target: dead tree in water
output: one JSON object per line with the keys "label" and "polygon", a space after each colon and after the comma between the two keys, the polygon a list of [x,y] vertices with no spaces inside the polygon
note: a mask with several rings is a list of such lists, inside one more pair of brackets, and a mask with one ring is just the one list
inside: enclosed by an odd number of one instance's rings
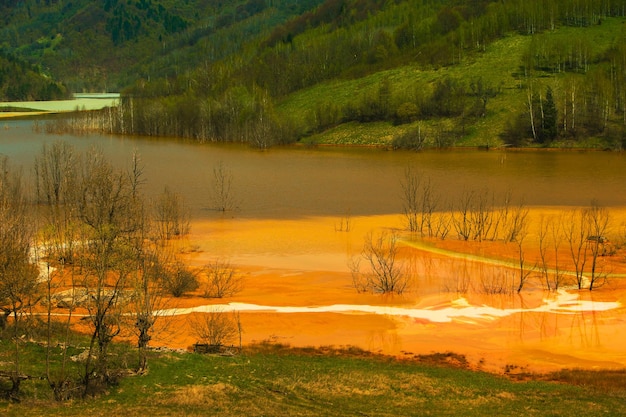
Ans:
{"label": "dead tree in water", "polygon": [[433,216],[438,204],[438,197],[435,193],[434,185],[429,178],[425,178],[420,174],[415,172],[408,167],[405,171],[403,180],[401,182],[403,202],[403,211],[407,225],[407,229],[411,232],[418,232],[423,236],[433,236],[435,229],[433,223]]}
{"label": "dead tree in water", "polygon": [[234,197],[233,184],[233,173],[226,167],[221,160],[213,170],[213,186],[212,191],[213,205],[215,209],[223,212],[233,210],[236,208],[236,202]]}
{"label": "dead tree in water", "polygon": [[[353,284],[358,291],[371,291],[376,293],[387,294],[393,293],[397,294],[401,294],[407,289],[409,282],[409,278],[403,267],[397,259],[398,251],[398,238],[395,234],[387,232],[382,232],[377,235],[370,233],[366,237],[362,253],[360,258],[352,261],[351,267],[353,275]],[[362,272],[360,269],[360,260],[364,260],[369,268],[368,270]]]}
{"label": "dead tree in water", "polygon": [[603,283],[606,278],[606,274],[603,274],[598,268],[599,257],[605,254],[605,245],[609,242],[605,235],[606,231],[610,222],[610,217],[609,213],[606,209],[601,207],[594,201],[589,209],[585,210],[585,217],[588,224],[589,235],[587,237],[587,244],[590,248],[591,256],[591,270],[589,286],[589,290],[592,290]]}
{"label": "dead tree in water", "polygon": [[564,229],[565,237],[568,244],[570,255],[574,265],[577,288],[581,289],[584,284],[584,278],[583,274],[587,260],[588,250],[588,246],[586,243],[587,237],[589,236],[588,227],[586,220],[586,213],[582,210],[577,210],[571,212],[566,220],[568,227]]}

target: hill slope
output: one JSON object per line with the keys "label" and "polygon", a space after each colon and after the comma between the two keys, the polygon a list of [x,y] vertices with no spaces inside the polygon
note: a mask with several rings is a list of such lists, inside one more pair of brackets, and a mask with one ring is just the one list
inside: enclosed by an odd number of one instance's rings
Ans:
{"label": "hill slope", "polygon": [[52,100],[56,99],[60,99],[68,97],[68,92],[66,86],[61,83],[56,82],[40,72],[39,68],[33,66],[9,54],[5,54],[0,49],[0,101]]}
{"label": "hill slope", "polygon": [[[300,2],[252,0],[231,3],[212,1],[175,2],[151,0],[120,2],[111,0],[99,5],[78,1],[62,9],[57,1],[46,7],[61,11],[56,20],[73,23],[66,33],[38,42],[51,45],[40,58],[48,63],[52,73],[76,87],[128,86],[116,119],[100,122],[113,132],[190,137],[202,141],[243,141],[259,147],[298,141],[310,143],[362,143],[414,149],[460,145],[485,146],[563,146],[623,148],[626,129],[626,33],[623,28],[626,0],[606,2],[530,1],[445,0],[429,1],[335,0]],[[34,44],[12,43],[18,51],[35,60]],[[93,23],[79,31],[77,21]],[[73,66],[77,68],[66,75],[59,69]],[[18,22],[16,7],[11,22]],[[91,56],[79,46],[96,52]]]}
{"label": "hill slope", "polygon": [[98,2],[79,0],[68,2],[57,0],[25,0],[21,1],[3,0],[0,4],[0,15],[4,21],[0,29],[1,47],[30,62],[39,64],[54,77],[68,84],[74,92],[117,91],[142,76],[149,77],[169,76],[184,72],[208,59],[216,59],[238,51],[243,41],[293,16],[297,15],[319,4],[320,0],[305,0],[294,2],[283,0],[271,1],[272,7],[265,0],[237,0],[228,2],[215,0],[188,0],[183,2],[164,0],[109,0]]}

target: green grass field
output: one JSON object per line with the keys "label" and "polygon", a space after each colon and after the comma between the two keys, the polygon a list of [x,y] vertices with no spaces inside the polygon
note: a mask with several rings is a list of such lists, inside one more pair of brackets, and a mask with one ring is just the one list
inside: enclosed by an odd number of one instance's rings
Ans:
{"label": "green grass field", "polygon": [[403,361],[369,355],[355,350],[305,349],[293,350],[271,345],[263,345],[239,355],[223,356],[171,353],[152,353],[148,375],[126,376],[106,394],[96,398],[57,403],[50,398],[50,391],[43,381],[26,381],[24,401],[17,404],[0,401],[0,416],[205,416],[209,415],[232,416],[545,416],[613,416],[626,415],[626,372],[563,372],[557,375],[528,377],[521,381],[464,368],[464,358],[451,354],[432,355]]}

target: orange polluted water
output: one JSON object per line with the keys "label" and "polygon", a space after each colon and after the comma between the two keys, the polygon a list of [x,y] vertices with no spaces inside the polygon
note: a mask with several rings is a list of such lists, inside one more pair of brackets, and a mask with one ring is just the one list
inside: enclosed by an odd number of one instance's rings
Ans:
{"label": "orange polluted water", "polygon": [[[244,290],[232,297],[218,300],[202,298],[199,293],[172,301],[176,307],[162,311],[160,319],[168,330],[157,334],[152,344],[186,349],[198,340],[190,327],[190,318],[211,311],[238,311],[241,318],[243,344],[268,341],[298,346],[354,346],[374,352],[403,357],[449,351],[465,355],[473,366],[498,373],[507,368],[538,372],[567,368],[623,368],[626,364],[626,295],[624,255],[620,253],[600,260],[612,276],[606,285],[593,291],[563,287],[557,291],[546,291],[535,272],[531,274],[522,292],[508,291],[502,294],[486,294],[487,277],[505,275],[514,284],[519,256],[516,244],[463,242],[453,239],[426,243],[401,241],[400,255],[411,276],[410,289],[401,295],[359,294],[353,287],[349,259],[361,253],[365,235],[371,231],[402,228],[402,215],[385,215],[350,218],[320,217],[289,220],[220,219],[194,222],[188,244],[192,250],[184,257],[190,265],[199,267],[217,259],[228,260],[244,277]],[[524,250],[526,265],[532,266],[538,258],[537,246],[530,242]],[[534,210],[531,217],[535,219],[544,211]]]}

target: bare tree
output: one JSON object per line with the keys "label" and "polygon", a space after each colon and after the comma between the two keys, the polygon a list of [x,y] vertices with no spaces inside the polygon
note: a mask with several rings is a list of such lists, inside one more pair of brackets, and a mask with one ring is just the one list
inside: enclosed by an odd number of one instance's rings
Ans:
{"label": "bare tree", "polygon": [[453,221],[453,214],[449,211],[442,211],[435,217],[434,228],[434,236],[437,236],[439,239],[444,240],[446,239],[452,227]]}
{"label": "bare tree", "polygon": [[44,144],[40,155],[36,157],[34,166],[35,178],[36,199],[43,207],[42,213],[46,227],[48,256],[54,257],[64,263],[71,263],[73,259],[77,223],[75,223],[77,195],[77,175],[81,158],[75,155],[74,148],[66,142],[56,142],[49,146]]}
{"label": "bare tree", "polygon": [[409,282],[409,278],[401,264],[397,261],[398,249],[398,238],[396,234],[385,231],[375,235],[371,232],[366,236],[361,259],[367,263],[368,270],[362,272],[360,269],[360,260],[353,260],[349,266],[352,270],[355,288],[359,291],[364,290],[385,294],[390,293],[402,294],[407,289]]}
{"label": "bare tree", "polygon": [[166,186],[163,192],[154,202],[154,221],[156,228],[156,237],[162,243],[176,237],[181,237],[187,235],[190,229],[189,218],[189,213],[184,203],[182,196],[177,193],[173,192]]}
{"label": "bare tree", "polygon": [[505,228],[509,221],[510,211],[511,202],[512,196],[511,192],[506,192],[504,196],[501,204],[496,208],[494,208],[492,233],[490,236],[491,240],[501,239],[501,231]]}
{"label": "bare tree", "polygon": [[[562,229],[563,227],[563,221],[562,217],[558,218],[551,216],[546,218],[542,217],[540,221],[538,236],[539,250],[539,260],[542,279],[548,291],[557,291],[562,284],[564,278],[564,274],[560,267],[559,261],[560,247],[563,237]],[[552,248],[552,258],[549,257],[548,250]]]}
{"label": "bare tree", "polygon": [[457,214],[453,215],[452,221],[455,229],[458,235],[461,239],[466,241],[470,239],[473,230],[471,217],[474,203],[474,192],[465,190],[461,196],[459,209]]}
{"label": "bare tree", "polygon": [[545,284],[548,291],[553,290],[552,286],[552,282],[550,278],[550,271],[549,264],[547,256],[547,251],[549,244],[547,237],[548,237],[548,231],[549,225],[553,223],[553,219],[547,219],[542,216],[540,220],[538,236],[539,250],[540,268],[542,280]]}
{"label": "bare tree", "polygon": [[347,263],[349,268],[351,272],[352,280],[352,284],[355,289],[358,293],[364,293],[370,290],[366,276],[362,273],[361,268],[361,263],[362,259],[361,255],[354,255],[349,258]]}
{"label": "bare tree", "polygon": [[561,215],[558,221],[551,222],[550,227],[554,257],[553,282],[552,289],[556,291],[562,284],[564,280],[564,274],[560,266],[560,246],[562,242],[563,237],[563,219]]}
{"label": "bare tree", "polygon": [[439,196],[435,192],[435,188],[430,178],[426,178],[423,182],[422,189],[422,200],[421,198],[422,205],[421,209],[422,217],[422,231],[425,227],[428,236],[432,237],[435,231],[434,227],[433,216],[439,204]]}
{"label": "bare tree", "polygon": [[[77,170],[79,166],[79,159],[75,154],[73,147],[65,142],[56,142],[49,146],[44,144],[41,153],[36,157],[34,166],[35,178],[36,199],[39,203],[43,226],[36,254],[40,260],[40,264],[45,263],[45,272],[47,320],[46,377],[56,400],[61,401],[69,399],[76,391],[77,381],[73,381],[67,369],[68,348],[71,332],[70,326],[76,304],[76,276],[74,268],[65,268],[74,262],[75,252],[78,248],[77,239],[78,222],[76,220],[76,206]],[[53,371],[50,365],[53,345],[52,334],[52,303],[59,298],[53,295],[59,287],[68,285],[64,280],[69,272],[70,290],[60,301],[68,310],[67,318],[64,323],[60,344],[62,348],[61,368]]]}
{"label": "bare tree", "polygon": [[235,200],[233,188],[233,174],[224,164],[221,160],[213,170],[213,185],[212,191],[213,207],[217,210],[225,212],[226,211],[230,211],[235,209],[237,204]]}
{"label": "bare tree", "polygon": [[508,221],[505,227],[505,239],[509,242],[513,242],[517,240],[519,234],[525,231],[527,223],[528,209],[525,205],[524,202],[520,202],[517,206],[513,207],[510,212],[508,217]]}
{"label": "bare tree", "polygon": [[407,225],[407,229],[411,232],[418,232],[423,236],[425,235],[432,236],[434,232],[433,215],[438,203],[438,198],[435,193],[434,186],[429,178],[423,178],[422,174],[416,173],[410,167],[405,170],[403,179],[401,182],[403,202],[403,211]]}
{"label": "bare tree", "polygon": [[202,270],[205,279],[204,286],[204,296],[210,298],[220,298],[232,296],[241,291],[243,287],[243,278],[227,260],[218,259],[210,263],[206,264]]}
{"label": "bare tree", "polygon": [[421,232],[421,225],[419,220],[420,206],[420,185],[421,179],[419,175],[411,170],[410,166],[409,168],[405,169],[403,181],[401,182],[403,201],[403,211],[407,225],[407,229],[411,232]]}
{"label": "bare tree", "polygon": [[175,237],[183,236],[189,233],[189,214],[180,195],[171,191],[166,187],[162,193],[153,204],[152,210],[144,210],[141,192],[143,169],[139,164],[139,155],[135,152],[130,176],[134,210],[138,226],[133,236],[132,241],[136,255],[135,270],[131,275],[130,290],[132,294],[130,304],[134,322],[132,327],[136,334],[139,359],[137,373],[143,373],[148,369],[147,352],[149,343],[155,331],[155,326],[159,317],[159,312],[165,309],[168,298],[164,296],[163,287],[165,283],[171,293],[180,294],[197,287],[194,274],[181,262],[176,259],[167,241]]}
{"label": "bare tree", "polygon": [[134,328],[137,338],[137,344],[139,359],[137,373],[143,373],[148,369],[147,351],[149,343],[152,338],[155,325],[159,316],[158,312],[164,310],[166,306],[165,298],[162,296],[160,272],[163,270],[162,264],[163,258],[160,250],[153,250],[146,248],[139,264],[133,281],[132,310],[134,317]]}
{"label": "bare tree", "polygon": [[603,255],[605,248],[604,246],[608,241],[606,234],[610,220],[610,216],[607,209],[599,206],[597,202],[593,201],[590,208],[585,211],[585,217],[588,224],[589,235],[587,237],[587,243],[590,249],[591,255],[591,270],[589,286],[589,291],[602,284],[606,279],[606,274],[602,273],[598,269],[598,262],[599,256]]}
{"label": "bare tree", "polygon": [[[85,365],[84,384],[84,395],[88,395],[96,386],[92,386],[93,381],[105,385],[113,382],[108,366],[108,348],[112,340],[120,333],[123,308],[128,299],[124,295],[129,276],[135,271],[144,235],[143,205],[136,192],[137,177],[115,169],[104,158],[102,154],[96,151],[91,151],[84,162],[79,181],[80,186],[77,206],[78,218],[82,224],[81,250],[79,264],[84,277],[83,283],[88,295],[86,306],[91,327],[91,340]],[[94,354],[96,358],[95,366],[92,360]]]}
{"label": "bare tree", "polygon": [[584,286],[584,271],[587,260],[588,245],[586,243],[589,235],[588,228],[588,224],[586,220],[586,212],[582,210],[576,210],[571,212],[564,222],[569,225],[564,230],[565,238],[568,244],[570,255],[575,268],[576,286],[580,289]]}
{"label": "bare tree", "polygon": [[493,207],[493,198],[489,200],[487,189],[482,193],[477,193],[476,196],[475,207],[470,213],[470,222],[472,230],[472,239],[478,241],[484,241],[490,233],[494,222]]}
{"label": "bare tree", "polygon": [[532,272],[536,269],[536,265],[529,268],[526,264],[525,254],[524,249],[524,242],[528,234],[526,223],[525,222],[516,234],[515,241],[518,251],[518,264],[519,268],[517,292],[520,293]]}
{"label": "bare tree", "polygon": [[197,273],[191,269],[178,259],[175,259],[166,265],[160,266],[158,273],[160,277],[161,286],[166,292],[175,297],[181,297],[188,292],[195,291],[199,286]]}
{"label": "bare tree", "polygon": [[[62,401],[70,399],[77,391],[78,381],[72,379],[67,367],[68,355],[68,347],[71,336],[71,325],[74,311],[77,306],[77,287],[76,276],[74,268],[66,269],[65,263],[59,254],[68,255],[67,248],[61,252],[57,251],[60,246],[53,232],[48,235],[47,231],[51,228],[46,228],[42,234],[42,240],[38,246],[38,257],[41,257],[39,263],[41,267],[45,263],[45,271],[40,271],[40,279],[45,285],[46,322],[46,378],[49,385],[52,389],[55,400]],[[53,330],[52,309],[54,303],[67,309],[67,317],[63,324],[55,327],[59,330],[56,339],[61,342],[53,341]],[[61,365],[59,369],[53,370],[51,366],[53,348],[56,344],[61,346]],[[66,274],[69,274],[69,282],[70,290],[59,295],[57,291],[63,286],[68,286]],[[45,277],[43,282],[41,276]]]}
{"label": "bare tree", "polygon": [[68,203],[70,199],[68,197],[72,195],[72,191],[75,186],[75,176],[77,165],[77,161],[75,156],[73,147],[66,142],[55,142],[51,145],[44,144],[40,155],[35,158],[34,170],[35,172],[35,188],[37,201],[41,202],[53,207]]}
{"label": "bare tree", "polygon": [[21,373],[20,352],[21,337],[26,322],[28,309],[38,302],[39,298],[38,271],[33,259],[33,231],[31,227],[32,222],[27,219],[26,201],[20,173],[11,172],[6,156],[0,160],[0,307],[4,314],[2,321],[2,327],[6,326],[6,318],[11,317],[13,321],[11,336],[14,343],[14,351],[12,369],[8,374],[11,383],[11,387],[8,393],[11,399],[17,399],[20,391],[20,384],[24,377]]}
{"label": "bare tree", "polygon": [[535,104],[535,98],[532,87],[532,82],[529,82],[527,92],[527,103],[528,108],[527,108],[530,120],[531,129],[533,136],[533,138],[536,142],[537,138],[537,129],[535,117],[535,113],[536,109],[534,108]]}
{"label": "bare tree", "polygon": [[218,352],[224,346],[234,341],[238,334],[241,339],[242,328],[238,312],[230,313],[224,311],[218,308],[215,308],[207,313],[190,317],[190,325],[194,333],[201,343],[207,344],[212,352]]}

